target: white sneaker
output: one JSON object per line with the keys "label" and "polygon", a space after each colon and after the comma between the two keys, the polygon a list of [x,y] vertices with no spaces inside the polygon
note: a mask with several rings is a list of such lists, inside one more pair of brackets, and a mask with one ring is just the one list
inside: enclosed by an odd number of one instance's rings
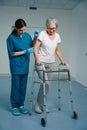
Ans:
{"label": "white sneaker", "polygon": [[41,110],[39,105],[36,101],[35,104],[35,112],[39,114],[43,113],[42,112],[42,110]]}
{"label": "white sneaker", "polygon": [[42,112],[43,111],[46,111],[46,113],[49,113],[49,109],[47,108],[41,107]]}

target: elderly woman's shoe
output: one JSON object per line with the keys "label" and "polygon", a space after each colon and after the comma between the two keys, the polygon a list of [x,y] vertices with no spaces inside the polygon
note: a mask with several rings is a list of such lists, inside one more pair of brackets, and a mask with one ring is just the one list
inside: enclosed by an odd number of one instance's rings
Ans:
{"label": "elderly woman's shoe", "polygon": [[41,106],[41,110],[47,112],[45,113],[50,113],[49,109],[45,107],[44,109],[44,106]]}
{"label": "elderly woman's shoe", "polygon": [[35,112],[39,114],[43,113],[42,112],[42,110],[41,110],[39,105],[36,101],[35,104]]}

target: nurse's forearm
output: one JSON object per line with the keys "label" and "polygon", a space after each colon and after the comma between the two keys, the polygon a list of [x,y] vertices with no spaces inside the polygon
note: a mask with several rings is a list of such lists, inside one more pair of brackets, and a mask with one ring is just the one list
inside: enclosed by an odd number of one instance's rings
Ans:
{"label": "nurse's forearm", "polygon": [[14,57],[15,56],[19,56],[25,54],[25,52],[23,51],[19,51],[21,52],[15,52],[13,56]]}

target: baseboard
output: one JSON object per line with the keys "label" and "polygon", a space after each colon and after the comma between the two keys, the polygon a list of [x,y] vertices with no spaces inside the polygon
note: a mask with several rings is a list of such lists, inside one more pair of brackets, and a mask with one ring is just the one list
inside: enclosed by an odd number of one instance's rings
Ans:
{"label": "baseboard", "polygon": [[12,76],[8,73],[0,73],[0,76]]}
{"label": "baseboard", "polygon": [[[10,77],[12,75],[8,73],[0,73],[1,78],[3,75],[3,77],[6,76]],[[62,79],[66,79],[67,77],[67,75],[65,74],[60,74],[60,78]],[[53,74],[53,76],[51,77],[57,78],[59,76],[57,74]],[[76,81],[75,77],[71,75],[70,78],[71,76],[71,80]],[[32,75],[29,75],[29,78],[32,78]],[[36,77],[37,77],[37,76],[36,75]]]}
{"label": "baseboard", "polygon": [[[60,74],[60,79],[68,79],[66,74]],[[76,78],[75,77],[71,75],[70,77],[72,81],[76,81]],[[58,75],[59,74],[53,74],[52,77],[57,79]],[[29,75],[29,78],[32,78],[32,75]],[[35,78],[39,77],[37,76],[36,74]]]}

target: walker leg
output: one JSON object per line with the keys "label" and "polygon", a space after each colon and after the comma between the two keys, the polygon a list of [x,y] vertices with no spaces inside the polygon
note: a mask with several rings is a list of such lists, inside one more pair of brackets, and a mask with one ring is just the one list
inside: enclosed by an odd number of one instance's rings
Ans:
{"label": "walker leg", "polygon": [[[78,118],[77,114],[74,110],[73,105],[73,101],[72,94],[71,81],[70,72],[68,68],[68,65],[62,66],[60,63],[59,65],[59,69],[58,67],[59,72],[67,72],[68,76],[69,87],[70,97],[71,107],[73,115],[72,117],[73,119],[77,119]],[[59,87],[60,85],[58,83],[58,97],[59,103],[58,101],[59,105],[59,110],[61,110],[60,107],[60,88]],[[58,79],[60,80],[59,73],[58,75]],[[63,69],[60,68],[63,67]]]}
{"label": "walker leg", "polygon": [[[58,110],[60,111],[61,110],[60,99],[62,97],[60,96],[60,81],[59,81],[59,78],[58,78]],[[58,74],[59,75],[59,74]],[[58,77],[59,77],[59,76]]]}
{"label": "walker leg", "polygon": [[69,81],[69,85],[70,97],[71,107],[73,115],[72,117],[73,119],[77,119],[78,118],[77,114],[74,110],[73,104],[72,91],[71,85],[71,81]]}
{"label": "walker leg", "polygon": [[43,107],[44,117],[41,118],[41,125],[45,127],[47,122],[47,118],[46,107],[46,100],[45,87],[45,82],[43,82],[43,87],[44,99],[44,103]]}
{"label": "walker leg", "polygon": [[32,115],[33,101],[34,99],[34,78],[35,70],[33,70],[32,79],[31,91],[30,96],[31,94],[30,99],[30,109],[29,107],[30,111],[29,109],[29,115]]}

